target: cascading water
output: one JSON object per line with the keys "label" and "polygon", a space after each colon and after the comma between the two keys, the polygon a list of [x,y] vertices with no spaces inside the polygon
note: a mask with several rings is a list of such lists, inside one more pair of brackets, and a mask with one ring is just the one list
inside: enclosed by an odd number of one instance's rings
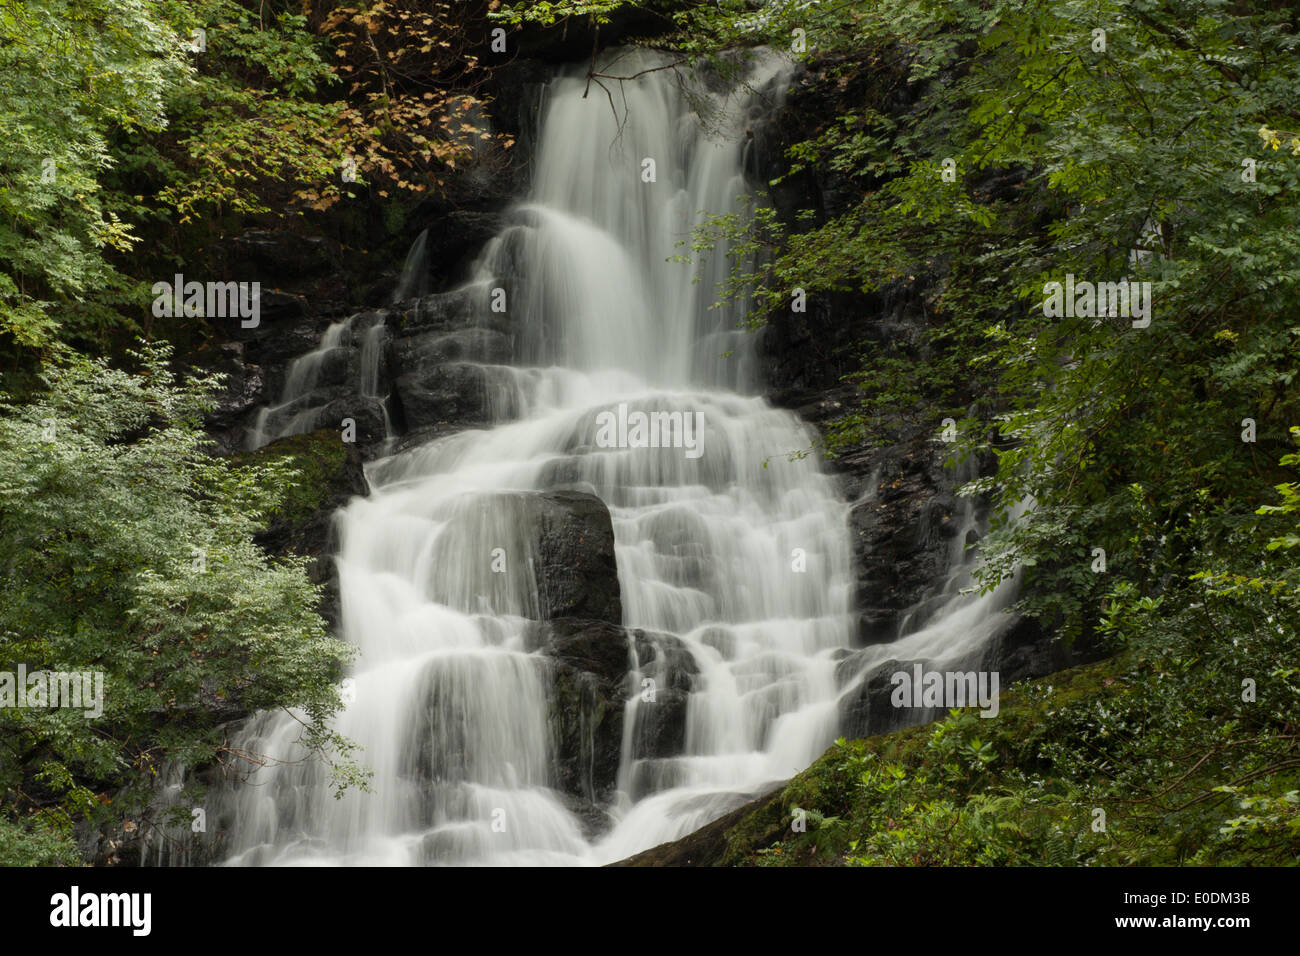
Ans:
{"label": "cascading water", "polygon": [[[440,438],[368,467],[371,496],[353,501],[340,518],[341,632],[361,652],[353,675],[355,699],[336,720],[336,729],[363,746],[362,761],[374,771],[369,791],[335,799],[318,765],[299,761],[300,726],[288,716],[264,713],[248,723],[237,747],[271,758],[251,779],[225,794],[231,863],[542,864],[606,862],[681,836],[808,765],[837,735],[840,685],[835,676],[853,630],[848,508],[814,457],[790,456],[814,437],[798,419],[756,397],[752,338],[737,330],[747,302],[710,310],[726,249],[695,269],[667,261],[698,220],[698,211],[731,212],[745,189],[743,166],[748,111],[767,112],[786,75],[783,61],[771,56],[750,66],[746,95],[703,94],[719,109],[720,135],[707,135],[666,71],[624,85],[617,117],[604,95],[584,98],[581,76],[557,77],[547,88],[532,192],[509,227],[484,249],[470,287],[485,314],[496,290],[507,289],[520,366],[483,369],[513,420]],[[606,808],[613,824],[592,838],[556,788],[543,655],[527,650],[526,633],[540,601],[519,494],[560,488],[594,493],[609,507],[625,624],[662,652],[646,662],[629,639],[630,683],[616,796]],[[639,689],[663,674],[664,652],[676,640],[695,666],[680,753],[650,753],[636,730],[656,700]],[[680,447],[604,447],[596,440],[599,417],[619,408],[702,417],[698,456]],[[632,73],[660,62],[649,53],[625,53],[602,70]],[[489,556],[497,548],[523,573],[496,574]],[[655,161],[654,181],[642,180],[645,158]],[[290,381],[312,374],[311,364],[291,370]]]}
{"label": "cascading water", "polygon": [[[383,421],[386,435],[392,435],[391,419],[378,386],[385,330],[376,313],[363,314],[330,324],[316,348],[290,362],[277,404],[260,408],[247,436],[246,448],[255,450],[278,438],[305,433],[327,426],[339,427],[339,420],[330,420],[328,399],[342,391],[355,392],[372,402]],[[358,320],[363,318],[370,323],[367,327]],[[361,348],[355,348],[359,339]]]}
{"label": "cascading water", "polygon": [[422,296],[428,292],[428,261],[427,242],[428,238],[427,229],[419,233],[408,252],[393,297],[394,303],[408,299]]}

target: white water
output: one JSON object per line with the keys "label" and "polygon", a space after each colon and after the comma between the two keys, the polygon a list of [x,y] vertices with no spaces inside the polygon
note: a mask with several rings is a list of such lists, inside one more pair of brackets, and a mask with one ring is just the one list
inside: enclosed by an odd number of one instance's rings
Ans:
{"label": "white water", "polygon": [[[246,449],[255,450],[278,438],[306,433],[325,427],[340,427],[341,420],[327,420],[319,389],[328,363],[337,361],[343,367],[343,376],[363,399],[370,399],[383,418],[386,434],[391,435],[389,413],[377,386],[386,330],[383,324],[374,321],[374,313],[366,317],[372,324],[366,329],[353,328],[360,316],[355,315],[329,325],[316,348],[290,362],[277,404],[260,408],[246,439]],[[359,355],[359,368],[354,373],[351,364],[354,352]],[[343,385],[336,370],[332,384]]]}
{"label": "white water", "polygon": [[[709,311],[724,264],[720,254],[701,268],[697,285],[691,268],[667,261],[703,210],[728,211],[743,191],[746,109],[767,112],[785,74],[775,58],[751,69],[753,92],[714,102],[730,111],[718,140],[706,136],[666,73],[651,73],[614,96],[627,124],[620,132],[606,97],[575,77],[554,80],[546,92],[534,188],[512,226],[485,248],[474,284],[484,292],[505,281],[526,367],[492,369],[518,420],[441,439],[370,466],[371,496],[354,501],[341,517],[342,635],[360,649],[353,702],[336,720],[337,729],[363,746],[373,791],[334,799],[318,766],[297,762],[300,725],[283,715],[265,714],[251,722],[237,747],[277,759],[226,797],[233,820],[230,861],[241,864],[589,864],[611,861],[688,833],[811,763],[838,734],[836,663],[853,629],[848,507],[814,457],[789,459],[814,438],[807,426],[756,396],[752,342],[736,329],[746,303]],[[530,530],[500,493],[557,488],[587,490],[604,500],[612,514],[625,625],[680,637],[700,668],[688,709],[685,753],[668,759],[643,760],[632,734],[641,700],[642,672],[633,666],[613,826],[592,843],[554,785],[544,657],[524,651],[522,635],[540,600],[528,564]],[[596,415],[621,403],[641,409],[704,413],[703,455],[692,460],[680,448],[610,449],[595,446]],[[648,64],[639,53],[603,69],[632,73]],[[289,374],[294,389],[314,373],[310,355]],[[510,573],[491,572],[494,548],[505,549]],[[640,181],[644,157],[657,160],[657,182]],[[806,555],[806,573],[793,570],[797,549]]]}

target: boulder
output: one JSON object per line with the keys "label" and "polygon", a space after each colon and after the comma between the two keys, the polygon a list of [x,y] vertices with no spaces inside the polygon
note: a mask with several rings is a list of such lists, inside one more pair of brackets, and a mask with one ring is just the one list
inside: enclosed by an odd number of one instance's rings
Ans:
{"label": "boulder", "polygon": [[554,735],[557,785],[563,791],[593,803],[606,802],[616,785],[621,753],[625,707],[629,689],[628,675],[631,662],[631,643],[626,629],[608,622],[573,619],[557,619],[532,625],[526,637],[528,650],[540,650],[549,660],[550,691],[548,695],[548,719]]}
{"label": "boulder", "polygon": [[694,688],[699,669],[691,653],[679,638],[666,634],[636,630],[633,636],[638,669],[643,679],[653,680],[653,700],[647,700],[645,691],[650,687],[634,687],[632,692],[643,695],[635,710],[632,751],[634,759],[653,760],[681,755],[685,751],[689,696]]}
{"label": "boulder", "polygon": [[400,420],[405,430],[413,430],[440,424],[490,424],[493,418],[487,375],[482,366],[466,363],[450,363],[415,371],[399,374],[394,383]]}
{"label": "boulder", "polygon": [[538,517],[536,550],[540,560],[537,583],[543,602],[543,619],[578,618],[622,624],[621,593],[615,556],[614,535],[609,511],[601,499],[591,494],[569,491],[555,491],[529,496],[535,499]]}
{"label": "boulder", "polygon": [[[890,697],[896,686],[889,678],[898,671],[910,672],[916,661],[902,661],[890,658],[873,666],[859,678],[856,688],[840,700],[841,734],[850,739],[879,734],[933,720],[946,712],[944,708],[933,709],[894,707]],[[920,661],[927,671],[933,668],[932,662]]]}

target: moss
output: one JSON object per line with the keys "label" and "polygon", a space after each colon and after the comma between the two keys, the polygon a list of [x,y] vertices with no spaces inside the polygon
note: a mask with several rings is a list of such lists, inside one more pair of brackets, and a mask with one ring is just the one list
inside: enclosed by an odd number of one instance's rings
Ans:
{"label": "moss", "polygon": [[292,527],[299,527],[313,518],[336,494],[348,463],[348,452],[337,430],[323,429],[314,432],[282,438],[256,451],[238,453],[232,458],[239,465],[275,462],[289,462],[298,473],[298,478],[290,485],[288,492],[275,513],[276,521]]}
{"label": "moss", "polygon": [[1131,651],[1108,660],[1017,685],[1002,696],[998,719],[981,720],[974,709],[950,712],[943,720],[865,739],[839,742],[785,787],[730,824],[722,836],[726,849],[719,862],[728,865],[1275,865],[1300,862],[1300,771],[1294,767],[1291,725],[1284,722],[1271,732],[1262,717],[1233,717],[1236,696],[1215,693],[1219,676],[1201,667],[1187,670],[1185,683],[1174,684],[1169,661],[1147,652]]}
{"label": "moss", "polygon": [[[864,761],[898,764],[918,776],[937,773],[939,760],[929,744],[937,725],[928,723],[868,738],[837,743],[773,797],[732,826],[725,835],[727,850],[722,865],[842,865],[865,820],[873,795],[862,786],[860,767]],[[1002,696],[998,720],[981,721],[979,726],[996,752],[1000,773],[985,775],[981,782],[983,791],[997,790],[1017,774],[1041,769],[1041,749],[1059,727],[1045,718],[1074,703],[1127,693],[1130,685],[1122,679],[1129,661],[1122,657],[1057,673],[1048,680],[1018,684]],[[804,809],[804,832],[792,830],[795,810]]]}

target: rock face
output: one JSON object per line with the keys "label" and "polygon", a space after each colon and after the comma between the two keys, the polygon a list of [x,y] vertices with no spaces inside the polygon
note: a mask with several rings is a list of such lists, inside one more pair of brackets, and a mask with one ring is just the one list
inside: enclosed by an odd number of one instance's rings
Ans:
{"label": "rock face", "polygon": [[544,619],[576,618],[621,625],[622,603],[615,556],[613,528],[609,512],[604,503],[594,495],[570,491],[556,491],[529,496],[536,503],[537,528],[537,553],[540,559],[537,582]]}
{"label": "rock face", "polygon": [[[915,661],[904,661],[890,659],[879,663],[859,677],[856,689],[840,701],[840,718],[844,736],[853,738],[885,733],[942,716],[946,711],[942,708],[933,711],[920,708],[899,708],[894,706],[891,697],[896,685],[891,682],[891,675],[900,671],[910,674]],[[921,661],[925,670],[932,670],[932,662]]]}
{"label": "rock face", "polygon": [[869,470],[850,516],[856,560],[858,623],[858,642],[863,645],[887,643],[899,636],[905,615],[913,627],[923,624],[926,599],[936,597],[936,586],[942,583],[954,551],[954,538],[960,531],[958,503],[953,493],[953,479],[944,473],[942,445],[922,440],[855,456],[845,463],[849,476],[865,465]]}
{"label": "rock face", "polygon": [[554,734],[557,786],[562,790],[593,804],[604,803],[614,791],[620,762],[625,708],[630,682],[631,644],[627,630],[607,622],[564,618],[537,624],[529,631],[527,648],[541,651],[549,660],[548,721]]}
{"label": "rock face", "polygon": [[596,810],[614,795],[622,760],[626,719],[632,713],[631,755],[641,772],[631,783],[634,795],[643,795],[671,784],[671,758],[681,754],[685,745],[687,705],[699,667],[680,640],[670,635],[628,629],[606,621],[563,617],[533,624],[526,633],[526,649],[544,654],[548,663],[548,720],[554,736],[557,787],[578,799],[575,805],[594,832],[606,822]]}
{"label": "rock face", "polygon": [[688,701],[699,672],[696,662],[681,640],[671,635],[637,630],[635,634],[635,651],[638,669],[644,679],[654,682],[636,690],[642,694],[644,705],[637,708],[635,725],[633,729],[633,752],[636,757],[646,759],[668,758],[683,753],[686,741]]}

